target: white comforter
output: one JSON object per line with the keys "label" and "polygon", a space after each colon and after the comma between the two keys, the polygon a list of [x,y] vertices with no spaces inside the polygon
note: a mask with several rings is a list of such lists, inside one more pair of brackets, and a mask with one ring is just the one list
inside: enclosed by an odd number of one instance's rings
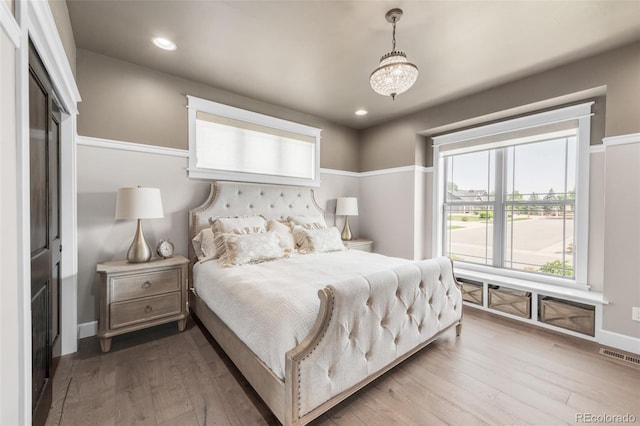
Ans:
{"label": "white comforter", "polygon": [[318,254],[295,255],[290,258],[258,264],[226,268],[219,266],[216,260],[198,263],[194,266],[194,286],[199,296],[279,378],[284,379],[285,353],[300,343],[309,333],[317,317],[320,302],[316,291],[326,286],[346,279],[387,269],[408,262],[407,260],[353,250],[348,251]]}

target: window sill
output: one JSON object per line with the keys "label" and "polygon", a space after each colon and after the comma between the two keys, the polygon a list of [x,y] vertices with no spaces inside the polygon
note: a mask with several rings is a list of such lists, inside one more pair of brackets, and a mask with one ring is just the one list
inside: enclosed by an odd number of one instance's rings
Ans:
{"label": "window sill", "polygon": [[485,282],[489,284],[503,285],[507,287],[519,290],[529,291],[549,296],[553,296],[570,300],[592,304],[602,305],[609,304],[604,298],[603,293],[590,291],[587,288],[583,289],[564,287],[557,285],[539,282],[534,280],[518,278],[500,275],[468,269],[463,267],[454,266],[454,274],[460,277]]}

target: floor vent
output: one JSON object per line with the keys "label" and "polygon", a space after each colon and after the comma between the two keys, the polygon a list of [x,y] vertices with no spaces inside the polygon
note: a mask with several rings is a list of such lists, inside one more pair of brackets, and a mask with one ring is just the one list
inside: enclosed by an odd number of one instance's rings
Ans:
{"label": "floor vent", "polygon": [[600,353],[606,356],[613,358],[633,364],[640,367],[640,357],[628,355],[608,349],[600,348]]}

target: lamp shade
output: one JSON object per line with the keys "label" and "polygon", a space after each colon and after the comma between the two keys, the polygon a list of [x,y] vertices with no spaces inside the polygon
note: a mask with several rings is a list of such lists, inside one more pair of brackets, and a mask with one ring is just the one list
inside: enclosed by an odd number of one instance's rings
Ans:
{"label": "lamp shade", "polygon": [[156,188],[149,188],[138,187],[134,188],[119,188],[117,192],[115,219],[143,219],[162,218],[164,217],[160,190]]}
{"label": "lamp shade", "polygon": [[341,197],[337,199],[336,210],[336,215],[341,216],[339,215],[346,216],[358,216],[358,206],[356,197]]}

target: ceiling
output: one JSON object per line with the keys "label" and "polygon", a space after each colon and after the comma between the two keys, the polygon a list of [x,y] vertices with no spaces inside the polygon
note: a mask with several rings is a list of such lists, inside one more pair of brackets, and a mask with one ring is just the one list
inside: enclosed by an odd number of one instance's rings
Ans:
{"label": "ceiling", "polygon": [[[124,0],[67,0],[72,26],[77,47],[124,60],[259,100],[322,117],[353,128],[362,128],[495,85],[518,78],[640,39],[640,1],[401,1],[306,1]],[[368,78],[381,56],[391,50],[391,25],[384,18],[386,11],[395,7],[403,8],[404,15],[397,25],[397,49],[406,52],[409,60],[418,66],[420,74],[414,88],[392,100],[377,94],[370,88]],[[173,52],[161,51],[150,42],[155,35],[172,39],[179,47]],[[357,108],[366,108],[370,113],[363,117],[353,115]]]}

